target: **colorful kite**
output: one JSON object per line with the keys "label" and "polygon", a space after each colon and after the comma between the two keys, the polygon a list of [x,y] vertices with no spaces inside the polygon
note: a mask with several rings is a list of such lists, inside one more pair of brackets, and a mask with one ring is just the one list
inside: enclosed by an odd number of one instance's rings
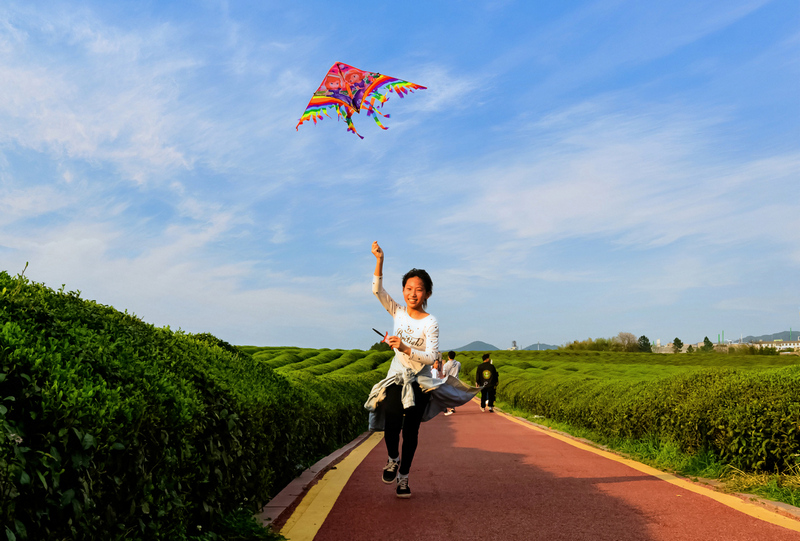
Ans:
{"label": "colorful kite", "polygon": [[382,124],[378,116],[391,117],[379,111],[387,100],[389,92],[394,92],[401,98],[416,89],[426,89],[426,87],[377,73],[360,70],[343,63],[337,62],[330,69],[306,108],[297,125],[296,129],[305,122],[311,120],[315,124],[325,116],[330,117],[329,112],[336,112],[338,118],[344,118],[350,131],[362,138],[356,131],[351,118],[353,113],[359,113],[363,107],[367,112],[367,116],[372,116],[379,127],[385,130],[389,129]]}

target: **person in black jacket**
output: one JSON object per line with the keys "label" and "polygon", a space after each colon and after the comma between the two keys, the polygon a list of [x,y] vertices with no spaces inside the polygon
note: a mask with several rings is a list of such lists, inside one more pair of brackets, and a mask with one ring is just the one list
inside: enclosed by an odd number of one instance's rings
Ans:
{"label": "person in black jacket", "polygon": [[491,360],[490,355],[487,353],[482,356],[483,363],[479,365],[476,371],[476,386],[482,388],[481,393],[481,411],[485,411],[485,407],[488,405],[489,412],[494,412],[493,408],[496,394],[496,389],[499,379],[498,373]]}

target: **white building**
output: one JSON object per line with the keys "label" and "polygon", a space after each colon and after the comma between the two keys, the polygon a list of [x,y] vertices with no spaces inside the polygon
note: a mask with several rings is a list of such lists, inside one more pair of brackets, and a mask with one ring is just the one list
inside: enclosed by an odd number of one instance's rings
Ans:
{"label": "white building", "polygon": [[751,344],[759,348],[768,347],[773,347],[779,351],[786,350],[797,350],[797,348],[800,348],[800,339],[788,341],[781,340],[777,340],[770,342],[765,342],[763,341]]}

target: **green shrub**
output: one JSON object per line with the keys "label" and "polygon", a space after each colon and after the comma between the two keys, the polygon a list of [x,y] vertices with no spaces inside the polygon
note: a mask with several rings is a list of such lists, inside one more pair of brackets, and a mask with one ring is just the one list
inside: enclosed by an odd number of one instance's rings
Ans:
{"label": "green shrub", "polygon": [[[379,375],[371,372],[346,378],[298,373],[290,378],[279,375],[254,353],[253,357],[210,335],[190,335],[148,325],[136,317],[79,297],[78,293],[55,292],[39,284],[1,272],[0,279],[0,523],[17,539],[183,539],[200,532],[212,532],[214,525],[242,509],[257,510],[303,468],[366,429],[365,396]],[[323,354],[317,350],[296,350],[274,356],[301,360]]]}
{"label": "green shrub", "polygon": [[[584,363],[553,362],[554,355],[538,356],[543,362],[504,359],[508,355],[499,355],[495,363],[500,373],[499,398],[515,407],[531,413],[592,430],[609,438],[645,439],[651,437],[674,442],[686,453],[710,452],[725,462],[745,471],[781,471],[794,467],[800,452],[800,398],[795,390],[800,386],[800,367],[765,368],[754,365],[745,358],[726,356],[703,356],[700,362],[717,357],[740,367],[703,368],[686,365],[670,376],[671,367],[649,365],[641,373],[633,362],[623,370],[616,370],[613,364],[633,360],[616,354],[585,355]],[[467,370],[473,369],[474,360],[461,361]],[[647,355],[656,359],[676,356]],[[550,369],[545,372],[545,359]]]}

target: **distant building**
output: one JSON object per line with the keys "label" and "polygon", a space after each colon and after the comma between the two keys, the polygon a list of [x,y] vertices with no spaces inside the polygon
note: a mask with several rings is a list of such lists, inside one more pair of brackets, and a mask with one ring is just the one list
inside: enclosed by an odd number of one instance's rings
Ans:
{"label": "distant building", "polygon": [[[651,348],[653,353],[665,353],[670,354],[674,353],[673,343],[669,343],[665,345],[661,345],[660,340],[657,340],[657,344]],[[688,348],[691,344],[684,343],[681,349],[681,353],[687,353]]]}
{"label": "distant building", "polygon": [[511,347],[507,349],[511,351],[515,351],[518,349],[516,341],[512,341],[512,347]]}
{"label": "distant building", "polygon": [[767,347],[772,347],[779,351],[800,348],[800,339],[796,340],[775,340],[771,342],[761,341],[750,344],[749,345],[755,346],[760,348]]}
{"label": "distant building", "polygon": [[[760,348],[767,347],[772,347],[779,351],[790,351],[788,350],[800,351],[800,339],[795,340],[786,340],[762,341],[745,344],[730,343],[726,344],[714,344],[714,351],[728,352],[728,348],[733,348],[745,346],[752,346]],[[661,345],[660,338],[652,348],[652,353],[674,353],[673,347],[672,343]],[[691,345],[696,352],[704,346],[704,342],[699,342],[694,344],[684,344],[680,353],[686,353],[689,346]]]}

